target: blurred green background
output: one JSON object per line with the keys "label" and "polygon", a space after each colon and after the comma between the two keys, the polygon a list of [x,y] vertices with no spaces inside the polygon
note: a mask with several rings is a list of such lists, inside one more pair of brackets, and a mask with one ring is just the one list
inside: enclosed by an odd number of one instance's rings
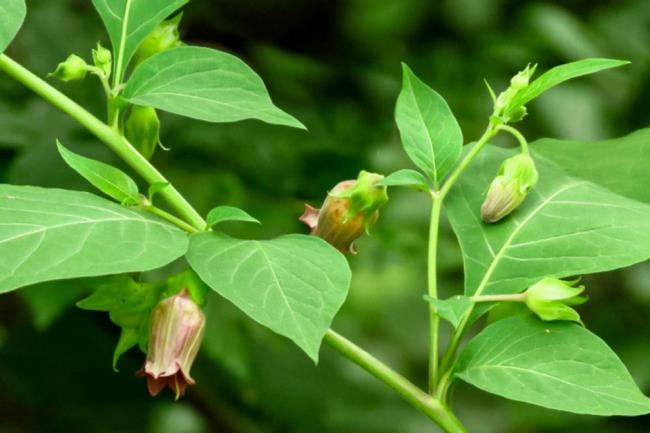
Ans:
{"label": "blurred green background", "polygon": [[[181,31],[186,42],[213,46],[242,56],[264,79],[276,103],[309,126],[309,133],[250,121],[229,125],[205,124],[163,114],[163,143],[173,150],[156,154],[154,161],[202,213],[219,204],[241,206],[264,222],[262,228],[234,224],[226,228],[233,234],[260,238],[304,230],[297,220],[304,201],[318,206],[328,188],[364,169],[384,173],[411,166],[400,147],[392,113],[401,82],[400,61],[407,62],[420,77],[445,96],[459,119],[467,142],[479,137],[491,109],[483,78],[501,90],[510,76],[530,62],[539,62],[541,71],[563,62],[594,56],[630,59],[633,65],[567,84],[550,92],[529,107],[530,115],[520,126],[530,140],[546,136],[589,140],[614,137],[650,125],[650,2],[646,0],[571,0],[550,2],[503,0],[253,0],[193,0],[186,10]],[[133,350],[122,359],[119,374],[111,371],[111,354],[119,332],[105,314],[86,312],[72,306],[85,290],[81,282],[65,281],[38,286],[0,297],[0,433],[62,432],[239,433],[413,433],[438,431],[432,423],[352,364],[324,346],[317,368],[290,342],[258,326],[225,301],[214,296],[208,302],[208,336],[192,373],[198,382],[181,402],[173,403],[170,392],[151,400],[143,381],[132,374],[142,365],[143,355]],[[371,236],[359,242],[360,255],[350,259],[354,274],[350,297],[333,326],[423,386],[426,380],[427,332],[424,273],[428,211],[427,197],[411,191],[391,190],[391,200]],[[3,75],[0,79],[0,182],[88,190],[82,179],[65,167],[54,149],[55,137],[74,150],[119,165],[117,159],[84,130]],[[590,277],[586,281],[592,301],[580,310],[586,324],[617,350],[644,391],[650,394],[650,265],[642,264],[626,270]],[[30,0],[26,24],[8,53],[43,77],[72,51],[87,58],[98,39],[109,45],[89,0]],[[460,384],[455,393],[457,411],[474,433],[649,432],[650,417],[608,419],[559,413],[500,399]],[[444,227],[441,248],[443,296],[462,290],[462,262],[450,228]],[[80,84],[53,83],[103,117],[102,93],[98,83],[90,79]]]}

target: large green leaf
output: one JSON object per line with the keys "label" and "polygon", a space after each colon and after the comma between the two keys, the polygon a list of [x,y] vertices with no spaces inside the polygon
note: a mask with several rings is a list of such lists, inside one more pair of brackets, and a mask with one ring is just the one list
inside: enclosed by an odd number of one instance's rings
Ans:
{"label": "large green leaf", "polygon": [[114,67],[119,63],[120,51],[122,60],[122,70],[125,70],[139,45],[155,27],[171,14],[187,3],[190,0],[92,0],[93,4],[98,12],[108,32],[114,52]]}
{"label": "large green leaf", "polygon": [[463,140],[461,130],[451,110],[443,98],[436,92],[416,77],[409,67],[403,64],[403,86],[396,105],[395,118],[399,129],[403,147],[415,165],[425,172],[437,186],[444,176],[453,168],[461,154]]}
{"label": "large green leaf", "polygon": [[11,42],[22,25],[26,14],[25,0],[3,0],[0,3],[0,53],[4,52],[4,51]]}
{"label": "large green leaf", "polygon": [[624,137],[596,142],[584,142],[572,140],[546,139],[537,140],[530,145],[534,157],[542,157],[555,163],[565,172],[571,176],[583,178],[624,196],[648,203],[650,202],[650,139],[650,128],[636,131]]}
{"label": "large green leaf", "polygon": [[335,315],[347,296],[351,276],[346,258],[324,241],[315,237],[300,235],[290,235],[267,241],[240,240],[216,233],[202,233],[193,236],[187,256],[188,262],[206,284],[233,303],[253,319],[274,331],[291,339],[313,359],[317,362],[320,344]]}
{"label": "large green leaf", "polygon": [[[616,194],[589,181],[568,176],[553,164],[540,159],[536,161],[541,179],[518,210],[497,224],[485,224],[480,219],[480,207],[488,184],[497,171],[502,160],[512,155],[511,151],[489,146],[473,162],[470,175],[464,176],[454,188],[446,204],[449,217],[463,249],[466,278],[465,294],[514,293],[519,292],[544,276],[564,277],[581,274],[605,271],[627,266],[650,258],[650,206]],[[590,160],[583,158],[582,163],[587,166]]]}
{"label": "large green leaf", "polygon": [[463,351],[457,363],[455,374],[463,380],[483,390],[511,399],[569,412],[607,416],[616,415],[634,416],[650,413],[650,400],[639,389],[619,358],[600,338],[581,326],[564,322],[543,322],[531,316],[523,315],[501,320],[488,327],[472,340]]}
{"label": "large green leaf", "polygon": [[154,217],[116,204],[88,193],[23,186],[0,185],[0,289],[0,293],[43,281],[151,270],[165,265],[183,255],[187,251],[188,239],[184,232]]}
{"label": "large green leaf", "polygon": [[232,122],[247,119],[257,119],[269,123],[304,128],[300,122],[274,105],[261,78],[247,65],[237,57],[221,51],[202,47],[183,46],[165,51],[148,59],[137,67],[124,90],[123,97],[133,104],[148,106],[181,115],[211,122]]}

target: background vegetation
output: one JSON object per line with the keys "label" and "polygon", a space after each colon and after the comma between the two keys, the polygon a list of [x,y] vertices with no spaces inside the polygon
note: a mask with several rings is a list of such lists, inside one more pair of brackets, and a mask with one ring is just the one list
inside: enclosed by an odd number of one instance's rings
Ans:
{"label": "background vegetation", "polygon": [[[538,62],[542,70],[559,63],[587,57],[629,58],[633,65],[561,86],[528,107],[532,115],[521,125],[529,140],[547,136],[585,140],[611,138],[650,125],[650,3],[646,0],[576,0],[556,2],[489,0],[310,0],[193,0],[182,18],[183,39],[238,53],[264,78],[277,104],[306,123],[309,133],[249,121],[230,125],[215,125],[162,115],[164,144],[173,150],[156,154],[154,161],[203,213],[218,203],[240,206],[262,220],[263,228],[234,224],[228,229],[239,235],[271,236],[305,230],[297,220],[304,201],[316,205],[337,181],[355,177],[360,168],[385,173],[407,165],[393,120],[393,107],[401,84],[400,61],[408,62],[421,78],[446,97],[460,122],[467,142],[479,136],[491,107],[483,77],[499,90],[527,62]],[[82,281],[48,283],[0,297],[0,433],[60,432],[243,433],[387,433],[436,431],[433,424],[355,366],[325,347],[317,368],[290,342],[256,325],[224,300],[213,297],[207,307],[209,332],[193,373],[199,382],[179,404],[170,395],[149,399],[144,382],[133,376],[144,356],[134,351],[123,358],[119,374],[111,371],[111,354],[119,332],[104,314],[81,311],[72,305],[86,290]],[[350,260],[355,274],[350,297],[334,326],[421,384],[426,382],[427,333],[424,266],[429,204],[415,192],[395,190],[371,236],[359,242],[360,254]],[[4,76],[0,81],[0,182],[84,189],[87,183],[68,169],[55,151],[54,139],[58,137],[74,150],[118,164],[114,156],[84,130]],[[642,264],[624,271],[590,277],[586,281],[592,301],[580,310],[585,322],[619,353],[644,391],[650,393],[650,325],[650,264]],[[88,0],[31,0],[26,25],[8,53],[43,77],[70,52],[86,55],[99,39],[107,46],[101,23]],[[461,384],[455,392],[464,396],[459,411],[471,430],[488,433],[647,432],[650,418],[610,419],[564,414],[498,399]],[[461,257],[448,228],[441,239],[443,297],[461,290]],[[89,80],[81,84],[55,84],[103,116],[102,93],[96,82]]]}

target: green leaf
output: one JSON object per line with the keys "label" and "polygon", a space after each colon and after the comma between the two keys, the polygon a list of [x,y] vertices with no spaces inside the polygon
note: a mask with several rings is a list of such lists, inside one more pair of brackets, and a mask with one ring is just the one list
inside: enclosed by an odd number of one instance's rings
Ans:
{"label": "green leaf", "polygon": [[[190,0],[92,0],[93,4],[98,12],[108,32],[114,52],[114,73],[121,74],[127,67],[133,55],[140,44],[158,24],[189,1]],[[118,63],[120,63],[120,51],[121,53],[121,71],[117,71]]]}
{"label": "green leaf", "polygon": [[227,206],[220,206],[213,209],[208,213],[207,220],[207,228],[210,228],[220,223],[228,221],[252,222],[260,225],[260,221],[253,217],[243,210],[235,207]]}
{"label": "green leaf", "polygon": [[403,86],[396,105],[395,117],[404,149],[415,165],[425,172],[437,187],[446,174],[454,167],[460,156],[463,142],[462,132],[449,106],[440,95],[417,78],[407,65],[403,63]]}
{"label": "green leaf", "polygon": [[650,159],[650,128],[636,131],[628,135],[619,138],[595,142],[584,142],[573,140],[541,139],[530,144],[531,151],[536,159],[541,157],[554,163],[570,176],[579,177],[602,186],[614,192],[639,201],[650,203],[650,171],[647,166]]}
{"label": "green leaf", "polygon": [[184,232],[157,218],[116,204],[88,193],[25,186],[0,185],[0,255],[3,259],[0,263],[0,293],[44,281],[130,272],[140,272],[159,268],[182,256],[187,251],[188,237]]}
{"label": "green leaf", "polygon": [[425,294],[425,299],[436,307],[438,315],[452,324],[453,328],[457,328],[460,323],[469,312],[473,304],[469,297],[460,295],[454,296],[445,300],[435,299]]}
{"label": "green leaf", "polygon": [[65,162],[74,170],[99,190],[121,203],[129,205],[136,205],[139,201],[139,193],[138,188],[134,180],[125,173],[120,170],[105,163],[81,156],[67,149],[57,140],[57,144],[58,150]]}
{"label": "green leaf", "polygon": [[517,316],[499,321],[485,329],[469,343],[460,356],[455,371],[457,377],[485,391],[511,399],[554,409],[582,414],[634,416],[650,413],[650,400],[639,389],[619,358],[600,338],[581,326],[564,322],[543,322],[531,316]]}
{"label": "green leaf", "polygon": [[509,106],[509,111],[513,111],[529,102],[544,92],[566,81],[574,78],[625,65],[631,63],[627,61],[608,59],[602,59],[595,58],[591,59],[586,59],[557,66],[549,70],[532,82],[515,97]]}
{"label": "green leaf", "polygon": [[269,123],[305,129],[299,121],[274,105],[261,78],[245,63],[233,55],[213,49],[201,47],[184,46],[165,51],[146,60],[135,69],[122,95],[128,102],[138,105],[148,106],[184,116],[211,122],[232,122],[247,119],[257,119]]}
{"label": "green leaf", "polygon": [[2,53],[13,40],[24,21],[26,13],[26,6],[24,0],[3,0],[0,3],[0,53]]}
{"label": "green leaf", "polygon": [[405,186],[413,188],[420,191],[426,191],[429,189],[427,180],[424,175],[417,171],[409,169],[402,169],[389,175],[378,184],[388,186]]}
{"label": "green leaf", "polygon": [[536,160],[541,179],[521,206],[498,224],[484,224],[480,219],[480,208],[486,188],[503,159],[514,154],[510,151],[490,146],[482,151],[472,165],[472,176],[464,176],[453,189],[446,202],[447,213],[453,228],[459,238],[463,253],[466,277],[465,294],[469,296],[479,292],[483,294],[518,293],[543,277],[550,276],[560,278],[615,269],[628,266],[650,258],[650,206],[621,196],[588,181],[567,176],[553,164],[543,160]]}
{"label": "green leaf", "polygon": [[292,340],[313,359],[317,362],[320,344],[335,315],[346,298],[351,278],[349,266],[344,256],[320,238],[301,235],[290,235],[266,241],[240,240],[221,234],[205,232],[192,236],[187,258],[190,264],[204,282],[259,323]]}

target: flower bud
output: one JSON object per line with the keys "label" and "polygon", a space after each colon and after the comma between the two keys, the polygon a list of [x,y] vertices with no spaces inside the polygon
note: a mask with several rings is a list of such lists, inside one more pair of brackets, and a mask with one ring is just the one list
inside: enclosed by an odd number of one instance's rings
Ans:
{"label": "flower bud", "polygon": [[530,80],[536,69],[537,65],[529,65],[524,69],[511,78],[510,86],[497,97],[494,106],[494,114],[505,123],[519,121],[527,114],[526,108],[524,106],[512,104],[519,93],[528,87]]}
{"label": "flower bud", "polygon": [[93,62],[95,66],[103,71],[106,77],[110,76],[112,64],[112,56],[111,51],[105,48],[98,42],[96,48],[92,50],[92,54]]}
{"label": "flower bud", "polygon": [[125,123],[125,135],[128,141],[147,159],[151,159],[157,147],[160,143],[160,122],[155,109],[150,107],[137,106],[133,106],[129,117]]}
{"label": "flower bud", "polygon": [[525,292],[526,296],[526,306],[543,320],[548,321],[559,320],[581,322],[579,314],[571,306],[579,305],[587,301],[587,297],[579,296],[584,290],[584,286],[575,286],[579,280],[571,281],[565,281],[547,277],[532,286]]}
{"label": "flower bud", "polygon": [[497,175],[490,185],[486,198],[481,208],[481,217],[484,222],[489,223],[497,222],[515,210],[524,200],[529,191],[538,182],[538,174],[534,162],[530,156],[526,154],[519,154],[504,161],[501,166]]}
{"label": "flower bud", "polygon": [[328,194],[321,209],[317,209],[305,204],[306,211],[299,219],[311,228],[311,234],[320,237],[328,242],[345,254],[356,253],[353,242],[369,229],[377,220],[379,216],[379,208],[388,202],[387,187],[377,185],[384,177],[377,174],[361,171],[357,180],[349,180],[341,182],[334,187]]}
{"label": "flower bud", "polygon": [[140,45],[135,54],[135,61],[136,65],[142,62],[148,58],[156,54],[169,49],[177,47],[182,45],[178,31],[178,27],[182,18],[182,12],[174,17],[159,24],[146,38]]}
{"label": "flower bud", "polygon": [[84,79],[88,71],[88,65],[82,58],[72,53],[66,60],[58,65],[55,71],[49,74],[48,75],[59,79],[66,82]]}
{"label": "flower bud", "polygon": [[142,377],[146,376],[149,393],[153,396],[157,395],[166,385],[174,391],[177,399],[184,394],[187,385],[196,383],[190,376],[191,367],[200,347],[203,338],[205,325],[205,317],[203,311],[192,299],[187,290],[183,289],[177,294],[159,302],[151,313],[148,350],[144,366],[137,374]]}

